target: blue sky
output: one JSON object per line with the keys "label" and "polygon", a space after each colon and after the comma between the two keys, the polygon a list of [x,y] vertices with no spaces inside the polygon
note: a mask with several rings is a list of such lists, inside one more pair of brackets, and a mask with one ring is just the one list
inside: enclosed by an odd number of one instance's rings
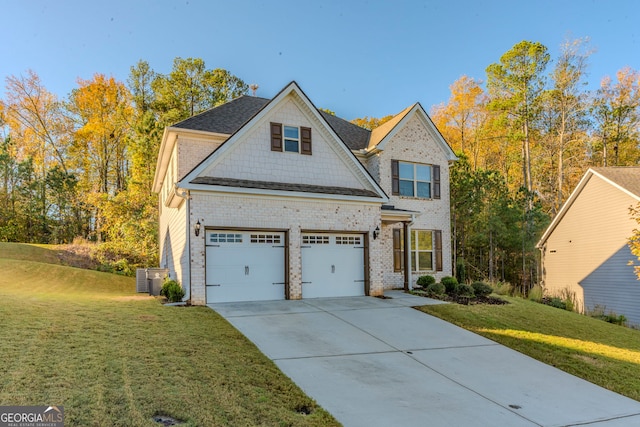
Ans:
{"label": "blue sky", "polygon": [[345,119],[367,116],[378,117],[396,113],[415,102],[420,102],[427,110],[449,98],[449,86],[462,75],[484,79],[486,67],[521,40],[540,41],[555,58],[564,39],[588,37],[595,52],[591,55],[588,82],[595,89],[604,75],[612,76],[625,65],[640,71],[640,0],[505,0],[393,1],[351,0],[299,1],[261,0],[110,0],[99,2],[88,0],[0,0],[3,36],[0,45],[0,76],[3,88],[6,76],[23,74],[29,68],[39,75],[48,90],[63,98],[76,86],[77,78],[88,79],[95,73],[103,73],[125,82],[131,66],[144,58],[156,72],[169,73],[174,57],[200,57],[208,68],[225,68],[246,82],[259,84],[257,95],[269,98],[295,79],[317,107],[329,108]]}

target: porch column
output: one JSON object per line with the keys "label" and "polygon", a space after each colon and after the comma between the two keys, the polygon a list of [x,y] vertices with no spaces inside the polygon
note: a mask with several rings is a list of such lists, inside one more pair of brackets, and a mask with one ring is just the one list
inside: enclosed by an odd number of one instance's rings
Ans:
{"label": "porch column", "polygon": [[404,249],[403,253],[404,257],[404,291],[409,293],[410,287],[411,274],[410,255],[410,235],[409,222],[405,221],[403,223],[404,245]]}

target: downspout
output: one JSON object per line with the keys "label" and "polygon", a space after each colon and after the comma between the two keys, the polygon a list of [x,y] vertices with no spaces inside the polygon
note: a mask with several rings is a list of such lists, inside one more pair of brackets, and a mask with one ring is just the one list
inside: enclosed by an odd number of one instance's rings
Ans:
{"label": "downspout", "polygon": [[176,182],[175,189],[175,194],[179,197],[183,198],[186,202],[187,212],[186,243],[188,250],[188,261],[186,264],[188,270],[189,284],[188,289],[185,289],[185,295],[184,300],[188,302],[191,298],[191,287],[192,285],[191,268],[191,212],[190,201],[191,199],[189,190],[182,190],[178,187]]}

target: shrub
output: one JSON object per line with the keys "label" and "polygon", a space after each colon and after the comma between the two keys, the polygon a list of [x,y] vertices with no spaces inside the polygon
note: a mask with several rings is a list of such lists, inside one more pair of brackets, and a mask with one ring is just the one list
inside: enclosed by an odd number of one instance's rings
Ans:
{"label": "shrub", "polygon": [[623,315],[618,315],[612,311],[605,313],[605,307],[598,305],[596,305],[593,310],[588,313],[589,316],[601,320],[606,321],[606,322],[623,326],[627,323],[627,318]]}
{"label": "shrub", "polygon": [[181,301],[185,294],[185,291],[177,281],[170,279],[166,279],[164,283],[160,292],[160,295],[164,296],[171,302],[177,302]]}
{"label": "shrub", "polygon": [[504,282],[497,282],[492,285],[495,293],[499,295],[511,295],[512,290],[512,286],[508,283]]}
{"label": "shrub", "polygon": [[493,288],[487,284],[481,281],[477,281],[472,283],[471,287],[472,287],[475,295],[479,297],[483,297],[487,296],[493,292]]}
{"label": "shrub", "polygon": [[540,285],[536,284],[529,292],[528,297],[529,300],[534,301],[539,303],[542,302],[544,291],[543,293],[543,289]]}
{"label": "shrub", "polygon": [[444,294],[445,292],[445,287],[443,284],[439,283],[431,283],[426,287],[426,291],[428,295],[436,296],[440,296]]}
{"label": "shrub", "polygon": [[454,277],[448,276],[446,276],[441,279],[441,284],[444,285],[446,293],[449,294],[455,294],[458,283],[457,279]]}
{"label": "shrub", "polygon": [[435,283],[436,281],[435,277],[434,277],[430,275],[423,275],[425,276],[420,276],[417,280],[416,284],[421,287],[426,288],[430,285]]}
{"label": "shrub", "polygon": [[465,297],[474,297],[474,288],[470,285],[466,284],[462,283],[464,284],[458,284],[455,290],[455,291],[458,296]]}
{"label": "shrub", "polygon": [[553,298],[543,300],[544,303],[553,307],[565,310],[567,309],[566,303],[560,298],[558,297],[551,297]]}
{"label": "shrub", "polygon": [[561,291],[560,296],[563,301],[565,305],[565,309],[569,311],[575,311],[576,305],[576,301],[575,292],[571,291],[568,287],[566,288],[565,288]]}

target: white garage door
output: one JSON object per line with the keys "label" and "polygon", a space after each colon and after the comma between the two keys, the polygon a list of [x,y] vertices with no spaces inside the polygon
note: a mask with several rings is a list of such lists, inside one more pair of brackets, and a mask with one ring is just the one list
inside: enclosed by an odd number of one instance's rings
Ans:
{"label": "white garage door", "polygon": [[303,233],[302,238],[302,298],[349,296],[360,296],[365,294],[364,249],[364,235],[356,234]]}
{"label": "white garage door", "polygon": [[284,261],[285,257],[284,242],[284,232],[264,232],[225,230],[207,230],[206,235],[206,298],[208,303],[221,302],[265,300],[277,300],[285,298]]}

